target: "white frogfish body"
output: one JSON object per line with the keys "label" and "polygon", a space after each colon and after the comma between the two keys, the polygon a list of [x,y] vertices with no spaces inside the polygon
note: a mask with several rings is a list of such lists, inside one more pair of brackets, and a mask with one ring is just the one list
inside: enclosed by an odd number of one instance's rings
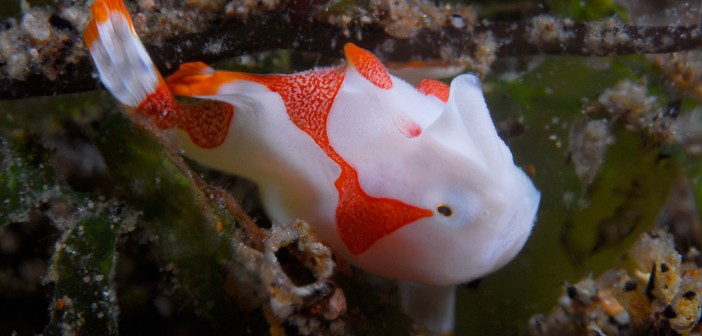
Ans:
{"label": "white frogfish body", "polygon": [[[166,81],[162,79],[136,35],[124,4],[115,0],[98,0],[93,7],[93,19],[86,31],[86,41],[105,86],[124,104],[149,117],[163,129],[174,129],[187,156],[216,169],[249,178],[259,185],[264,205],[273,222],[290,222],[301,217],[313,226],[321,240],[358,267],[382,276],[442,288],[473,280],[502,267],[520,251],[531,231],[541,196],[524,172],[515,165],[509,149],[496,133],[477,76],[460,74],[449,85],[426,79],[415,87],[392,75],[370,52],[348,43],[344,48],[348,65],[288,75],[259,75],[215,70],[202,63],[186,63]],[[172,94],[202,98],[201,104],[185,106],[175,101]],[[453,327],[443,323],[435,329],[442,332]],[[453,297],[452,289],[439,296]]]}

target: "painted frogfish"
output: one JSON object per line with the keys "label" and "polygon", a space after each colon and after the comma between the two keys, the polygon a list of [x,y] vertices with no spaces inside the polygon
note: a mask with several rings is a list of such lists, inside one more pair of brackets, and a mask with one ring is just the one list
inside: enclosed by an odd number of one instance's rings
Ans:
{"label": "painted frogfish", "polygon": [[[291,74],[260,75],[237,72],[217,71],[200,62],[182,64],[175,74],[163,79],[136,34],[130,16],[121,0],[97,0],[92,9],[93,16],[84,37],[103,84],[123,105],[150,118],[159,127],[174,133],[185,155],[209,167],[253,180],[259,187],[263,206],[271,219],[281,224],[304,218],[315,230],[319,238],[349,262],[373,274],[400,280],[400,301],[404,310],[418,322],[436,333],[452,332],[455,285],[487,275],[508,263],[520,251],[531,231],[541,196],[525,173],[514,164],[510,150],[497,135],[483,96],[479,78],[469,74],[457,76],[449,85],[428,78],[415,87],[390,74],[384,65],[370,52],[350,43],[344,46],[346,65]],[[200,103],[183,105],[173,95],[200,98]]]}

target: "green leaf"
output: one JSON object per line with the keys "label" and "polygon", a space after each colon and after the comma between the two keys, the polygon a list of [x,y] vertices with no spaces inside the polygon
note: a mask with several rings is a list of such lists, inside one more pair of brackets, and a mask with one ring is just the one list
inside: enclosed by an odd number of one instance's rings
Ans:
{"label": "green leaf", "polygon": [[621,129],[616,133],[617,142],[609,148],[601,172],[589,190],[587,196],[589,203],[586,208],[572,212],[567,216],[563,233],[563,242],[571,257],[579,263],[587,259],[588,268],[594,271],[600,271],[611,267],[611,261],[624,254],[641,233],[650,228],[664,203],[674,180],[679,174],[680,170],[676,162],[663,152],[661,144],[648,142],[639,134]]}
{"label": "green leaf", "polygon": [[[63,186],[57,182],[57,178],[49,161],[49,155],[47,151],[37,144],[28,141],[22,146],[16,143],[18,139],[7,139],[0,135],[0,203],[0,226],[13,222],[18,222],[26,220],[27,212],[35,207],[50,197],[61,194]],[[7,140],[16,140],[11,143]]]}
{"label": "green leaf", "polygon": [[85,206],[85,218],[78,220],[71,229],[66,231],[57,245],[57,250],[54,256],[50,277],[55,283],[55,292],[51,310],[51,320],[44,334],[51,335],[80,334],[85,335],[118,335],[118,308],[113,280],[116,263],[116,247],[119,234],[124,225],[133,226],[136,214],[117,204],[99,204]]}
{"label": "green leaf", "polygon": [[[238,303],[230,300],[226,291],[226,268],[231,267],[243,273],[234,275],[241,277],[247,276],[236,260],[232,261],[233,249],[240,240],[235,220],[196,188],[189,177],[174,164],[154,137],[119,114],[114,114],[107,119],[100,129],[98,145],[116,185],[121,186],[116,192],[118,196],[142,212],[141,222],[152,235],[151,239],[158,244],[166,261],[172,265],[180,287],[194,299],[200,313],[210,317],[216,330],[236,330],[245,324],[247,316]],[[223,230],[216,230],[214,221],[220,221]],[[245,289],[240,289],[242,297],[246,295]]]}

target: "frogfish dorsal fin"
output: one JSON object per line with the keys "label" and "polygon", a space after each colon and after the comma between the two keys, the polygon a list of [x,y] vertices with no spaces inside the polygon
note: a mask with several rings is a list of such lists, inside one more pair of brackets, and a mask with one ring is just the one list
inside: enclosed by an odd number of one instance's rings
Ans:
{"label": "frogfish dorsal fin", "polygon": [[352,43],[347,43],[344,47],[344,52],[347,60],[362,76],[375,85],[383,89],[388,89],[392,88],[393,84],[387,69],[378,58],[368,51],[359,47]]}

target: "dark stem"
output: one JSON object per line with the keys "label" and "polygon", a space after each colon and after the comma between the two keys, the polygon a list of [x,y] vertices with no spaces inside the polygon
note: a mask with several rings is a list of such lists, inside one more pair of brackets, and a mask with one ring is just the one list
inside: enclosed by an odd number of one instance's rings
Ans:
{"label": "dark stem", "polygon": [[[576,23],[548,18],[545,25],[536,24],[538,18],[520,22],[485,23],[460,29],[448,24],[441,27],[420,29],[412,38],[400,39],[389,35],[381,24],[341,27],[316,21],[312,18],[292,20],[283,14],[282,9],[244,20],[227,20],[199,33],[182,35],[154,46],[145,41],[155,62],[165,75],[174,71],[180,63],[197,60],[209,63],[245,54],[284,49],[313,52],[333,57],[341,57],[343,45],[349,41],[372,51],[385,62],[428,61],[439,61],[446,64],[466,62],[474,58],[479,51],[486,48],[497,57],[539,55],[602,56],[677,52],[699,48],[702,44],[702,37],[699,26],[649,27],[627,25],[610,20],[587,23]],[[0,99],[15,99],[35,96],[54,95],[94,90],[100,86],[87,55],[74,64],[65,65],[65,69],[56,81],[37,74],[31,75],[25,80],[13,79],[5,73],[0,74]],[[83,43],[77,37],[74,43]],[[211,48],[219,43],[221,47]]]}

